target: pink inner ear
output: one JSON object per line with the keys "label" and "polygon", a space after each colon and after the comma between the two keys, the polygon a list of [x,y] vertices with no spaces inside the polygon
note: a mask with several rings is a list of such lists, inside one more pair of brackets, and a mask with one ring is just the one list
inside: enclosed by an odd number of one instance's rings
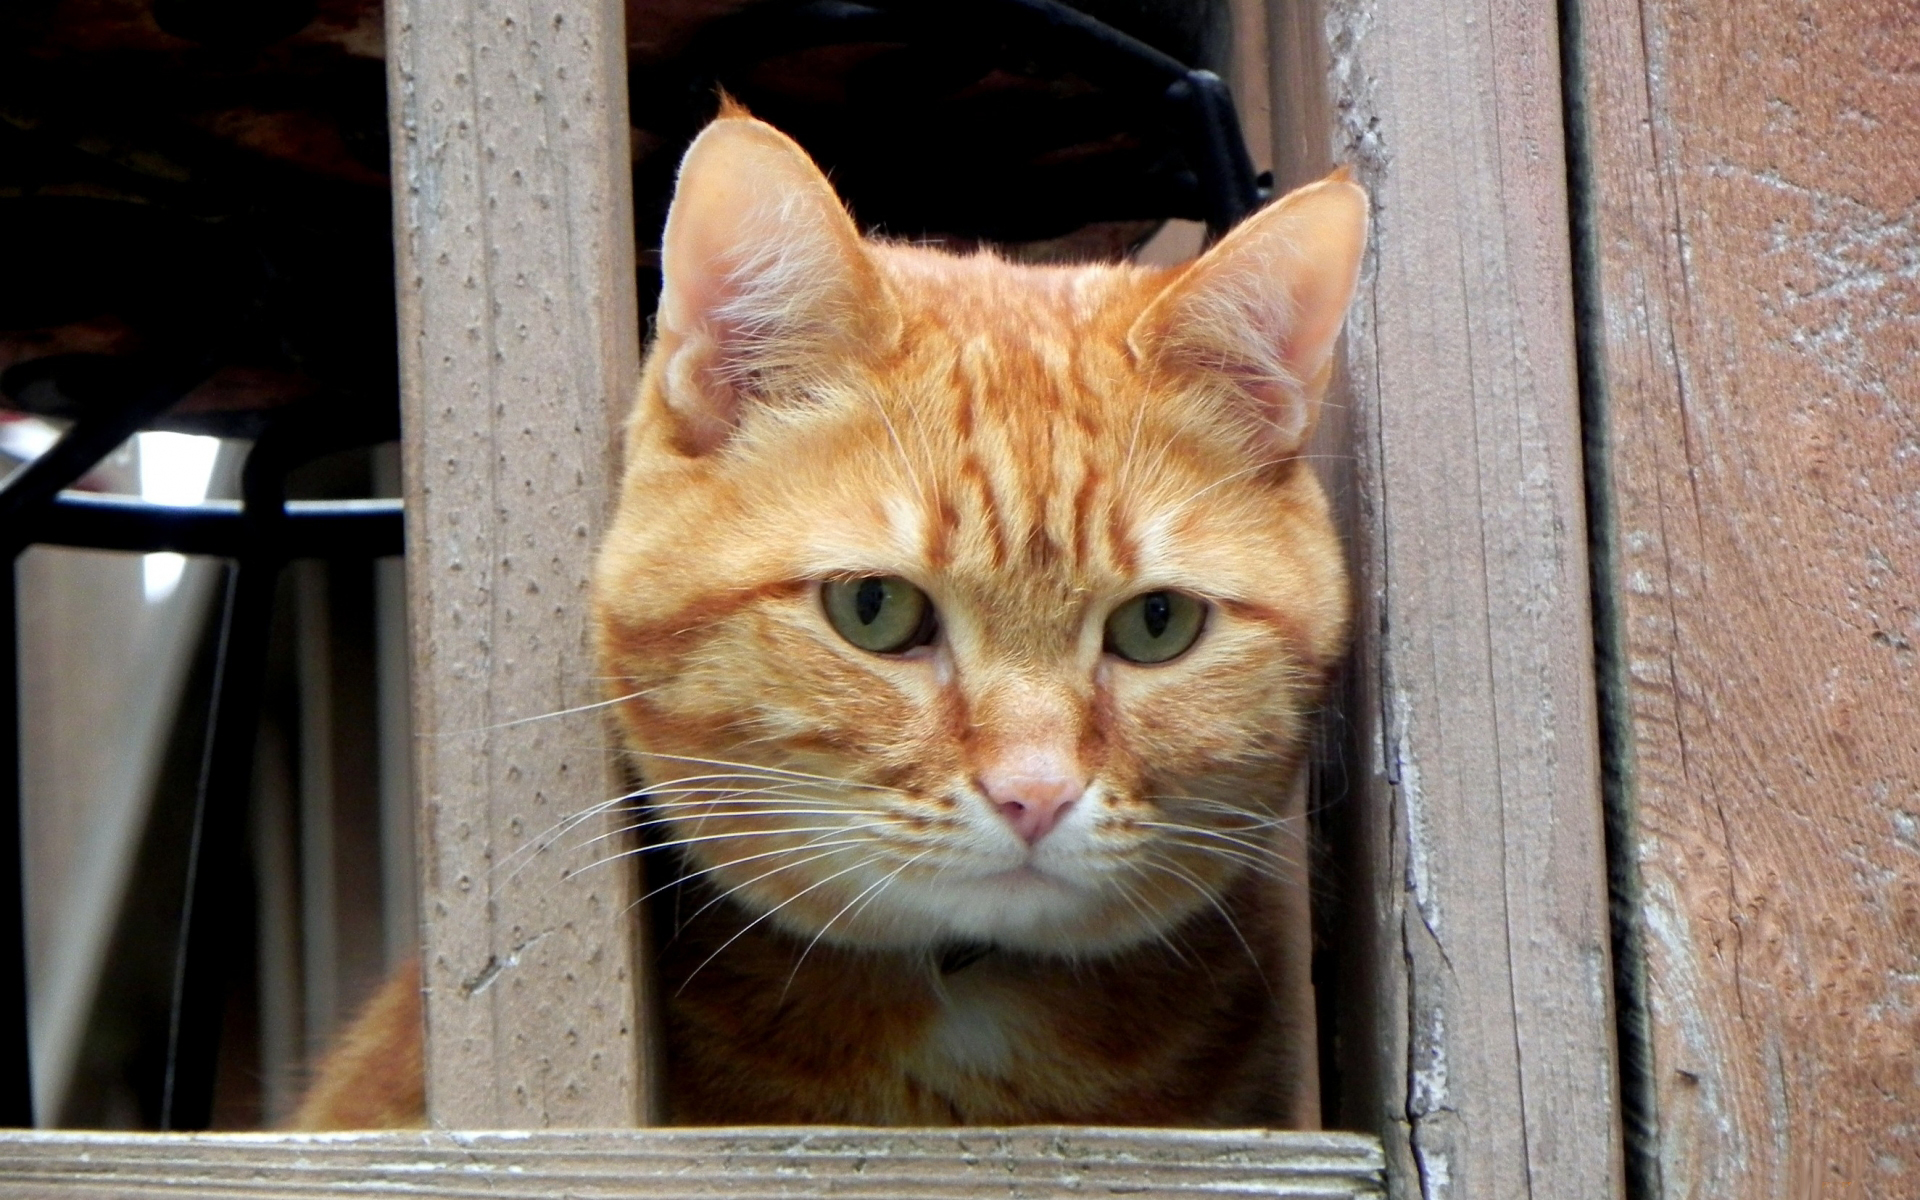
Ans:
{"label": "pink inner ear", "polygon": [[741,396],[720,371],[715,370],[717,354],[714,342],[702,335],[680,340],[677,346],[669,350],[664,332],[660,352],[667,354],[664,383],[667,403],[681,423],[675,439],[683,453],[702,455],[717,449],[738,425]]}
{"label": "pink inner ear", "polygon": [[717,447],[737,424],[741,394],[726,370],[725,355],[728,344],[738,345],[738,331],[718,317],[729,301],[726,269],[703,252],[707,247],[682,245],[661,299],[659,353],[666,355],[666,389],[670,404],[683,421],[679,442],[691,453],[706,453]]}
{"label": "pink inner ear", "polygon": [[[1326,368],[1345,322],[1357,281],[1359,257],[1355,246],[1336,245],[1319,248],[1329,259],[1294,274],[1289,309],[1292,321],[1281,341],[1281,356],[1290,375],[1305,385],[1312,385]],[[1359,238],[1364,241],[1364,224]]]}
{"label": "pink inner ear", "polygon": [[1260,425],[1259,439],[1265,451],[1284,454],[1289,453],[1303,442],[1317,412],[1318,397],[1310,394],[1306,383],[1276,377],[1275,372],[1252,369],[1235,370],[1229,367],[1224,373],[1234,381],[1237,389],[1253,400]]}
{"label": "pink inner ear", "polygon": [[679,440],[689,452],[703,453],[717,447],[739,423],[757,376],[835,349],[854,323],[881,305],[856,303],[859,292],[874,292],[858,235],[824,177],[795,143],[761,122],[739,117],[718,120],[697,137],[685,159],[662,246],[663,285],[659,323],[667,405],[682,421]]}

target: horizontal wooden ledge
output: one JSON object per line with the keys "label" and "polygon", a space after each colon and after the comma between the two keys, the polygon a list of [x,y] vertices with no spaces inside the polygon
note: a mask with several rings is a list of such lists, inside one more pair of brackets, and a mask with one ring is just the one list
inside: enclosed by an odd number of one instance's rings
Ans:
{"label": "horizontal wooden ledge", "polygon": [[882,1196],[1056,1197],[1101,1195],[1295,1198],[1382,1197],[1383,1155],[1378,1139],[1357,1134],[1054,1127],[940,1129],[764,1128],[571,1131],[154,1134],[66,1131],[0,1132],[0,1196],[135,1198],[195,1194],[258,1199],[353,1194],[412,1197],[599,1198]]}

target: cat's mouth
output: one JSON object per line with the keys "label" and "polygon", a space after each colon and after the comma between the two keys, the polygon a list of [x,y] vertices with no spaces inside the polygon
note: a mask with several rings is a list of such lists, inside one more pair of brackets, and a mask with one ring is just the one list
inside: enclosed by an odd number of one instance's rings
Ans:
{"label": "cat's mouth", "polygon": [[1043,888],[1053,890],[1075,890],[1075,885],[1068,880],[1045,870],[1033,862],[1029,861],[1016,867],[991,873],[975,881],[982,884],[1020,888]]}

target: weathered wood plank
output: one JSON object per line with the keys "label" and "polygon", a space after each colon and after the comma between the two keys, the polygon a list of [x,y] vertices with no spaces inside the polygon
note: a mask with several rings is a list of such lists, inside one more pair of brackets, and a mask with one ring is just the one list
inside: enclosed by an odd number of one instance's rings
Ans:
{"label": "weathered wood plank", "polygon": [[[1323,42],[1294,50],[1303,63],[1325,62],[1335,161],[1353,164],[1375,199],[1375,240],[1348,340],[1358,596],[1353,823],[1362,858],[1346,876],[1359,886],[1352,929],[1369,960],[1353,976],[1374,1005],[1370,1039],[1343,1037],[1348,1098],[1372,1107],[1345,1118],[1384,1129],[1398,1195],[1616,1197],[1622,1186],[1616,1106],[1610,969],[1557,35],[1552,6],[1516,2],[1328,0],[1323,21],[1276,20],[1276,28],[1316,31]],[[1319,102],[1292,83],[1276,113],[1313,112]],[[1277,161],[1287,174],[1313,154],[1283,141]]]}
{"label": "weathered wood plank", "polygon": [[512,1133],[396,1133],[283,1136],[0,1133],[0,1196],[37,1196],[56,1186],[63,1197],[137,1198],[211,1194],[269,1200],[322,1194],[532,1200],[562,1195],[580,1198],[886,1196],[945,1197],[1014,1196],[1034,1198],[1117,1194],[1153,1198],[1197,1195],[1295,1200],[1381,1197],[1381,1158],[1377,1140],[1354,1135],[1227,1131],[1213,1132],[1033,1127],[1014,1130],[869,1130],[816,1128]]}
{"label": "weathered wood plank", "polygon": [[1913,7],[1888,0],[1753,6],[1722,0],[1582,0],[1577,52],[1589,173],[1601,407],[1607,429],[1620,692],[1630,728],[1631,839],[1650,1026],[1651,1126],[1636,1149],[1639,1170],[1663,1197],[1913,1197],[1920,1187],[1920,654],[1920,383],[1920,88]]}
{"label": "weathered wood plank", "polygon": [[600,699],[586,623],[589,565],[610,492],[618,421],[634,383],[637,355],[623,23],[618,0],[394,0],[387,9],[400,309],[405,459],[423,885],[430,1116],[458,1128],[632,1125],[643,1109],[631,879],[625,863],[574,874],[607,851],[608,820],[582,823],[554,851],[505,860],[559,821],[617,793],[597,712],[533,720]]}

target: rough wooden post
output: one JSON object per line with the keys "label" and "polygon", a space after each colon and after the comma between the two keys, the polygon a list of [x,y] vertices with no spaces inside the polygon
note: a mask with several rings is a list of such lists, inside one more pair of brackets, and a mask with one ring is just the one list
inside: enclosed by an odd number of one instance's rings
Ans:
{"label": "rough wooden post", "polygon": [[598,712],[546,717],[600,699],[586,626],[588,569],[608,500],[616,450],[614,430],[636,376],[637,347],[622,8],[616,0],[389,0],[387,18],[399,282],[411,621],[414,647],[430,1119],[453,1128],[629,1125],[642,1116],[645,1073],[637,1013],[632,874],[626,862],[580,870],[609,852],[607,818],[585,821],[542,854],[523,850],[563,820],[618,793]]}
{"label": "rough wooden post", "polygon": [[1888,0],[1773,6],[1718,0],[1579,0],[1576,54],[1589,178],[1596,394],[1607,434],[1616,698],[1625,760],[1623,907],[1645,952],[1643,1006],[1630,1013],[1644,1086],[1636,1097],[1633,1158],[1642,1187],[1669,1200],[1810,1197],[1881,1200],[1920,1196],[1920,651],[1920,81],[1914,8]]}
{"label": "rough wooden post", "polygon": [[[1277,23],[1321,32],[1327,43],[1300,57],[1325,62],[1334,124],[1333,160],[1353,164],[1375,199],[1374,243],[1348,341],[1359,597],[1354,813],[1358,815],[1359,945],[1369,946],[1374,1041],[1349,1069],[1383,1133],[1401,1196],[1602,1198],[1621,1194],[1605,877],[1559,64],[1553,6],[1506,0],[1471,5],[1453,0],[1328,0],[1326,21]],[[1282,96],[1276,116],[1314,108],[1310,98]]]}

